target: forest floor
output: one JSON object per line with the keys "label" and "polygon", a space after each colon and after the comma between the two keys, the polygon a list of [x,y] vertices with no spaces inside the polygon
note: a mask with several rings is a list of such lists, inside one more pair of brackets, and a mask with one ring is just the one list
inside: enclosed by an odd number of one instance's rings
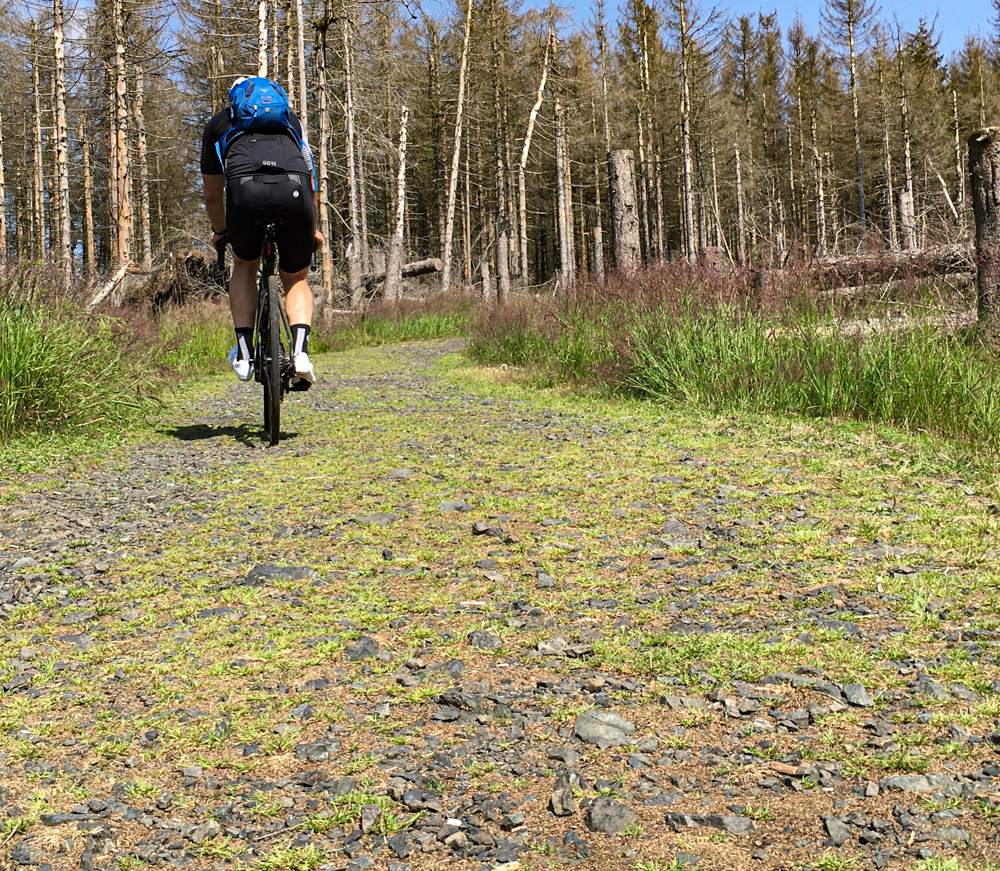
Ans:
{"label": "forest floor", "polygon": [[66,461],[7,454],[0,473],[0,865],[13,868],[374,869],[741,869],[986,868],[1000,863],[1000,499],[992,482],[964,476],[938,443],[862,425],[775,418],[735,418],[528,389],[509,371],[471,368],[460,356],[460,341],[350,351],[318,359],[319,383],[283,406],[284,440],[272,450],[261,443],[259,388],[219,378],[184,388],[128,443]]}

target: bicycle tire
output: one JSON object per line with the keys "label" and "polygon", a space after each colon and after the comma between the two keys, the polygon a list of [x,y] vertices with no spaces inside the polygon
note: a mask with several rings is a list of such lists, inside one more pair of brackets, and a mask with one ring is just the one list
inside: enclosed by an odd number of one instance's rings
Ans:
{"label": "bicycle tire", "polygon": [[263,381],[264,393],[264,418],[265,428],[270,446],[276,446],[280,439],[280,408],[282,396],[281,361],[281,338],[280,301],[272,277],[268,282],[266,297],[267,313],[263,321],[266,326],[267,334],[262,340],[265,356],[265,369]]}

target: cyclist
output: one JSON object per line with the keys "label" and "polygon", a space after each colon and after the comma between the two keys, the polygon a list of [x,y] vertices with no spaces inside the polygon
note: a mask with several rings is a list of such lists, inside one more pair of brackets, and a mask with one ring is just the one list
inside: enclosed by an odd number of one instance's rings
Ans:
{"label": "cyclist", "polygon": [[[293,113],[289,119],[299,138],[283,128],[255,129],[237,137],[228,147],[223,158],[217,143],[233,126],[230,108],[216,113],[207,123],[203,137],[201,159],[205,203],[212,230],[211,241],[213,248],[227,241],[233,251],[234,265],[229,287],[230,306],[237,342],[227,358],[240,381],[253,379],[253,334],[257,302],[256,276],[265,230],[263,221],[276,221],[276,244],[279,256],[279,274],[286,294],[285,307],[292,333],[293,389],[307,389],[315,380],[314,368],[308,356],[308,338],[313,315],[313,295],[306,279],[314,250],[325,241],[316,227],[317,197],[311,150],[305,141],[300,121]],[[234,81],[229,93],[231,103],[238,88],[252,81],[244,77]]]}

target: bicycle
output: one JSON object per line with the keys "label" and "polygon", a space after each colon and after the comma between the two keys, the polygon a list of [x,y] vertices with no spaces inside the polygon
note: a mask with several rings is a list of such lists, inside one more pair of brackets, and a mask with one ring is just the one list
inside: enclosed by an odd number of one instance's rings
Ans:
{"label": "bicycle", "polygon": [[[263,385],[263,408],[264,429],[271,446],[276,446],[280,439],[280,405],[294,375],[294,365],[291,355],[292,339],[290,326],[278,293],[280,280],[275,274],[275,224],[270,223],[266,225],[258,273],[258,296],[254,348],[254,380]],[[217,248],[220,274],[225,274],[225,240]]]}

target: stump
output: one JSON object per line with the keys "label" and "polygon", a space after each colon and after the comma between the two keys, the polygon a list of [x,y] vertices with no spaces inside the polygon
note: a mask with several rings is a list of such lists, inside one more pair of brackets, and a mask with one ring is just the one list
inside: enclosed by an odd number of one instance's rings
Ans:
{"label": "stump", "polygon": [[970,173],[976,233],[977,299],[978,321],[976,330],[978,338],[994,347],[1000,346],[1000,312],[998,308],[998,295],[1000,291],[1000,128],[992,127],[979,130],[971,134],[968,140]]}

